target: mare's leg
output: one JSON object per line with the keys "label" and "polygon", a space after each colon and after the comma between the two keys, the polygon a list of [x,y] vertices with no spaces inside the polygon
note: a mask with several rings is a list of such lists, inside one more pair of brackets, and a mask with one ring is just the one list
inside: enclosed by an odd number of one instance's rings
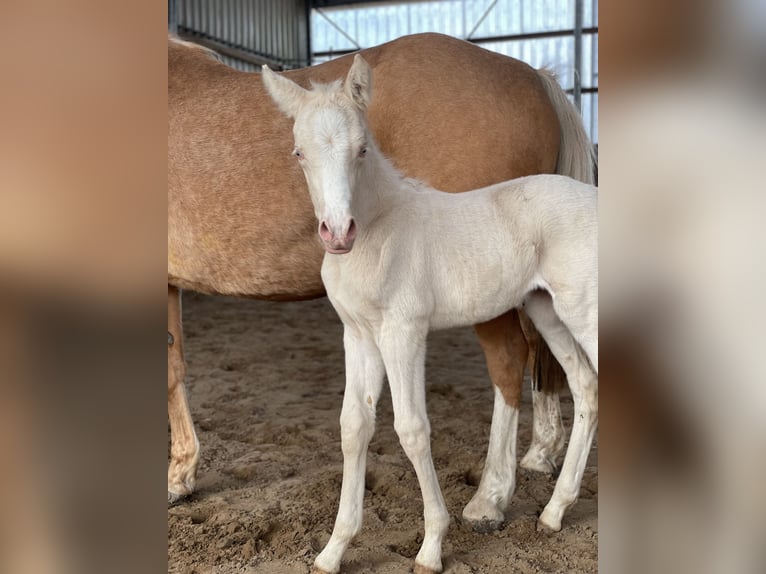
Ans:
{"label": "mare's leg", "polygon": [[388,376],[395,419],[395,429],[405,452],[414,467],[422,493],[424,508],[424,540],[416,559],[415,574],[426,574],[442,571],[441,552],[442,540],[448,529],[449,516],[439,486],[431,455],[430,436],[430,427],[426,411],[425,388],[425,358],[427,330],[425,326],[407,325],[399,323],[383,327],[379,343]]}
{"label": "mare's leg", "polygon": [[481,531],[496,530],[503,524],[505,511],[515,488],[516,454],[518,415],[527,346],[519,321],[518,313],[514,309],[496,319],[474,326],[485,354],[488,370],[495,389],[495,398],[488,450],[480,484],[472,499],[463,510],[463,518],[473,524],[474,529]]}
{"label": "mare's leg", "polygon": [[559,393],[566,384],[566,376],[545,342],[526,314],[519,313],[523,330],[529,346],[527,368],[531,378],[533,413],[532,419],[533,427],[532,441],[527,452],[520,462],[521,467],[527,470],[554,474],[557,468],[556,461],[564,449],[565,437],[560,408]]}
{"label": "mare's leg", "polygon": [[346,384],[340,421],[342,446],[344,459],[342,487],[338,512],[332,535],[327,545],[315,560],[315,567],[318,572],[334,573],[339,571],[342,556],[351,540],[359,531],[362,525],[366,459],[368,446],[374,431],[376,406],[379,398],[385,373],[380,353],[370,337],[361,335],[352,328],[346,326],[344,333],[346,372]]}
{"label": "mare's leg", "polygon": [[525,302],[525,309],[537,328],[548,343],[552,352],[566,372],[574,402],[574,420],[568,449],[552,496],[539,518],[538,527],[559,532],[563,515],[567,508],[575,502],[579,494],[580,484],[597,426],[598,402],[598,386],[597,377],[586,357],[567,327],[557,315],[549,295],[540,292],[531,294]]}
{"label": "mare's leg", "polygon": [[199,456],[199,444],[194,428],[183,382],[185,371],[181,314],[180,291],[175,287],[168,285],[168,414],[171,432],[171,457],[168,470],[168,503],[174,503],[193,492],[196,479],[196,473]]}

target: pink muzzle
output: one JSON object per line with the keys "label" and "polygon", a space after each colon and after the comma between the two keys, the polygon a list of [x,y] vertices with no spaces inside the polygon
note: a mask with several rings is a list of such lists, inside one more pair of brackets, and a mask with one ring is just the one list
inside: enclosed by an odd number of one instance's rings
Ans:
{"label": "pink muzzle", "polygon": [[318,232],[324,247],[327,252],[333,254],[344,254],[351,251],[357,232],[356,225],[352,217],[342,226],[334,229],[324,220],[320,222]]}

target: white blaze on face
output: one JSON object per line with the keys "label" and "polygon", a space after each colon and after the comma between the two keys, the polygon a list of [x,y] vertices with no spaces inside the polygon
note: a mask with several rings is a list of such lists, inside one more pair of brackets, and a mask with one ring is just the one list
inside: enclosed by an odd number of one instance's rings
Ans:
{"label": "white blaze on face", "polygon": [[352,194],[356,177],[358,149],[363,145],[364,131],[361,122],[353,111],[340,105],[330,106],[318,104],[315,109],[305,109],[297,116],[294,128],[296,154],[304,171],[319,224],[318,232],[329,252],[347,252],[351,247],[356,231],[352,210]]}

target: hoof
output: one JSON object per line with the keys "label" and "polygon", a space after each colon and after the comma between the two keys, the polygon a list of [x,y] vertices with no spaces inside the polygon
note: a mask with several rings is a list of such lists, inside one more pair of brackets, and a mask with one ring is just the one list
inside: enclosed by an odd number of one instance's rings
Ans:
{"label": "hoof", "polygon": [[541,532],[553,533],[561,531],[562,526],[562,520],[565,509],[570,505],[556,506],[551,503],[550,501],[539,516],[537,524],[537,530]]}
{"label": "hoof", "polygon": [[441,569],[437,570],[421,565],[416,563],[414,567],[413,574],[438,574],[442,571]]}
{"label": "hoof", "polygon": [[464,523],[470,526],[474,531],[482,534],[497,531],[505,524],[505,516],[503,511],[495,504],[489,501],[485,498],[477,495],[467,504],[463,511],[462,516]]}
{"label": "hoof", "polygon": [[558,469],[553,459],[545,456],[539,452],[529,450],[519,464],[521,468],[529,471],[555,475]]}
{"label": "hoof", "polygon": [[167,483],[168,501],[168,508],[188,498],[193,494],[195,485],[195,478],[192,476],[185,481],[179,480],[173,480],[169,479]]}
{"label": "hoof", "polygon": [[184,493],[180,494],[168,491],[168,507],[174,506],[182,502],[190,496],[190,493]]}
{"label": "hoof", "polygon": [[321,561],[320,559],[322,555],[321,553],[315,560],[312,566],[311,573],[314,574],[337,574],[340,570],[340,565],[336,566],[333,570],[332,566],[329,566],[330,569],[325,568],[329,565],[325,564],[323,568],[316,563]]}
{"label": "hoof", "polygon": [[505,523],[505,520],[500,520],[484,518],[477,520],[464,519],[464,523],[470,526],[473,531],[480,534],[486,534],[501,530]]}
{"label": "hoof", "polygon": [[560,524],[556,525],[551,525],[545,522],[542,517],[539,517],[536,526],[536,531],[547,534],[553,534],[558,532],[562,529]]}

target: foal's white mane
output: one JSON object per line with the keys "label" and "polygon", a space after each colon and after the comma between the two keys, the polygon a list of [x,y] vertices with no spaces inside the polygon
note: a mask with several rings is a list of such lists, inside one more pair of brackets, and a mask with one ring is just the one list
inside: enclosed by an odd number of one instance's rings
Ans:
{"label": "foal's white mane", "polygon": [[342,87],[342,83],[340,79],[338,79],[328,83],[321,83],[310,80],[311,87],[314,93],[331,95],[336,92],[340,92]]}

